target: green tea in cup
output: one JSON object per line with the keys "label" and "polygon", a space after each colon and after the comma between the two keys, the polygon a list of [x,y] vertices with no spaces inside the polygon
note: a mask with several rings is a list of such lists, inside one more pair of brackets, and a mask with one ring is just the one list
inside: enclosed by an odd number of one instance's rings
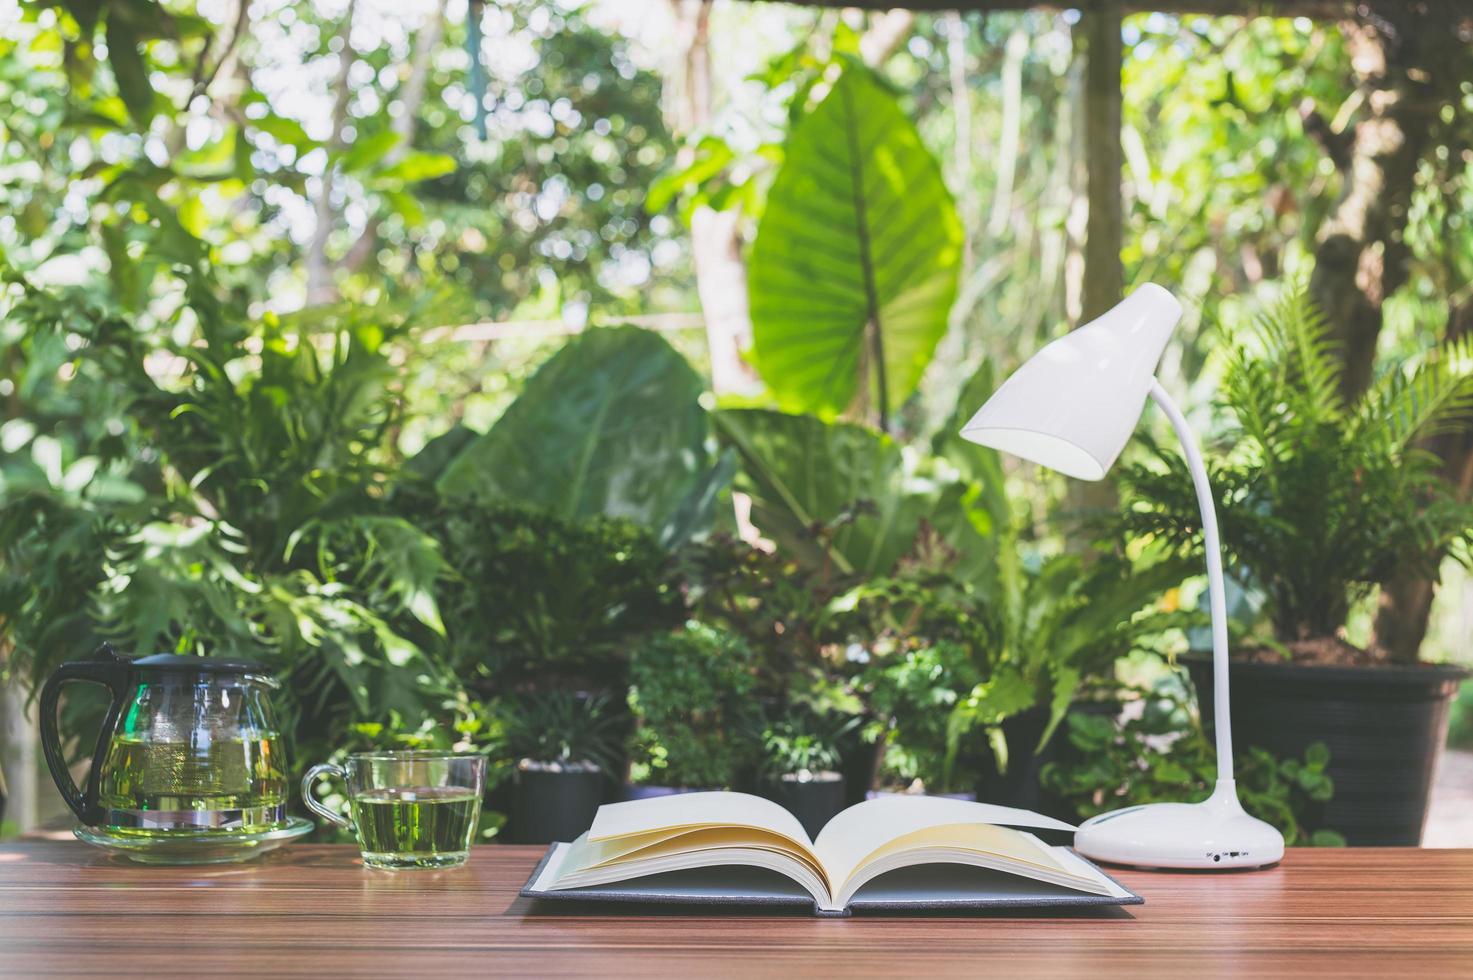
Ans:
{"label": "green tea in cup", "polygon": [[[479,817],[484,785],[485,757],[441,752],[414,751],[353,754],[341,767],[329,764],[314,766],[303,779],[303,795],[309,809],[355,832],[365,866],[384,869],[455,867],[466,862]],[[311,793],[312,785],[320,775],[338,774],[348,786],[350,821],[320,804]]]}

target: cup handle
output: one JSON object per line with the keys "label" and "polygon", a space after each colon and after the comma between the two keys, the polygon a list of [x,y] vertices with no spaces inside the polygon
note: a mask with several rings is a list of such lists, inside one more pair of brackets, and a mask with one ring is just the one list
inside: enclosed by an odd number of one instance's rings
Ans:
{"label": "cup handle", "polygon": [[335,775],[346,782],[346,772],[342,767],[328,762],[311,767],[303,776],[301,787],[303,800],[308,809],[332,823],[349,830],[353,829],[352,822],[320,803],[312,792],[313,785],[318,778],[329,775]]}

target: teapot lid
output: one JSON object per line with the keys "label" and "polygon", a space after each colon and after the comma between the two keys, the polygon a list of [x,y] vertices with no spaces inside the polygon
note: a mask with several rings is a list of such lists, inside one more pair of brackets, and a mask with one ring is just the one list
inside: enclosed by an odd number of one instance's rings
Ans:
{"label": "teapot lid", "polygon": [[251,674],[266,675],[271,672],[268,666],[248,660],[161,653],[140,658],[124,660],[130,667],[144,672],[197,673],[213,673],[231,675],[242,675]]}

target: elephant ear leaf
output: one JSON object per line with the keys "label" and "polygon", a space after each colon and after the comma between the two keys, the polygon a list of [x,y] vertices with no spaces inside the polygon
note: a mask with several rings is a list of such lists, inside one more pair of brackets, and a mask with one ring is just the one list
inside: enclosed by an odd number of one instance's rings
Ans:
{"label": "elephant ear leaf", "polygon": [[957,288],[964,232],[938,166],[892,94],[866,67],[851,63],[821,103],[797,122],[787,141],[784,160],[769,193],[749,262],[749,290],[756,366],[782,409],[832,418],[844,412],[885,416],[914,391],[944,331]]}
{"label": "elephant ear leaf", "polygon": [[946,519],[959,512],[962,487],[919,473],[893,439],[870,428],[846,423],[826,423],[817,418],[758,409],[728,409],[713,413],[718,435],[741,459],[735,486],[751,498],[753,524],[786,554],[811,567],[831,566],[844,573],[857,572],[869,576],[890,574],[917,549],[918,539],[930,528],[963,560],[976,553],[979,533],[964,522]]}
{"label": "elephant ear leaf", "polygon": [[712,457],[709,418],[699,401],[705,385],[681,355],[657,334],[633,326],[590,330],[570,342],[540,368],[491,431],[469,442],[440,475],[435,486],[445,496],[477,496],[526,504],[570,520],[600,515],[630,518],[656,531],[668,544],[702,530],[696,524],[713,516],[712,499],[730,478],[730,462],[720,466]]}

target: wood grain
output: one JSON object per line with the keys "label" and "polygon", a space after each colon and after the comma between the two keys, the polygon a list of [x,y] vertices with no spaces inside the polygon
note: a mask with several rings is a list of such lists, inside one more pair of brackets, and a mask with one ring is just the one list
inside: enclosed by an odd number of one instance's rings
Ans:
{"label": "wood grain", "polygon": [[467,867],[453,871],[388,873],[363,870],[350,846],[291,846],[254,863],[214,868],[152,868],[134,865],[70,841],[0,845],[0,976],[83,974],[125,976],[343,976],[551,975],[566,976],[761,975],[838,977],[980,975],[995,977],[1354,977],[1473,977],[1473,851],[1396,849],[1292,850],[1282,865],[1265,871],[1216,874],[1119,872],[1117,877],[1148,900],[1145,906],[1029,917],[1011,913],[982,917],[865,917],[825,921],[799,915],[704,916],[637,908],[599,912],[582,906],[535,907],[515,894],[542,853],[540,848],[480,846]]}

